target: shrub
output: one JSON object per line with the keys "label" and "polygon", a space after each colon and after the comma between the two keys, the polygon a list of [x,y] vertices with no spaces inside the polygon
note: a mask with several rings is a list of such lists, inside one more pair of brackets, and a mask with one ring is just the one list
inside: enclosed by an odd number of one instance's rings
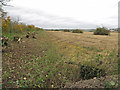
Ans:
{"label": "shrub", "polygon": [[94,30],[90,30],[89,32],[94,32]]}
{"label": "shrub", "polygon": [[19,23],[16,21],[11,20],[10,16],[5,19],[4,17],[2,20],[2,32],[5,33],[21,33],[27,31],[31,31],[40,30],[44,30],[41,28],[36,27],[33,25],[27,25],[23,23]]}
{"label": "shrub", "polygon": [[108,31],[107,29],[103,27],[104,28],[98,28],[94,31],[94,35],[110,35],[109,29]]}
{"label": "shrub", "polygon": [[83,33],[83,31],[78,29],[74,30],[73,29],[72,33]]}
{"label": "shrub", "polygon": [[55,31],[61,31],[59,30],[52,30]]}
{"label": "shrub", "polygon": [[64,30],[64,32],[70,32],[70,30]]}
{"label": "shrub", "polygon": [[90,31],[88,32],[92,32],[94,31]]}
{"label": "shrub", "polygon": [[2,36],[3,34],[6,38],[7,37],[12,40],[14,36],[15,35],[19,35],[17,36],[25,34],[26,31],[33,32],[41,30],[44,30],[42,28],[36,27],[33,25],[27,25],[23,23],[19,23],[18,21],[11,20],[10,16],[6,18],[2,18]]}

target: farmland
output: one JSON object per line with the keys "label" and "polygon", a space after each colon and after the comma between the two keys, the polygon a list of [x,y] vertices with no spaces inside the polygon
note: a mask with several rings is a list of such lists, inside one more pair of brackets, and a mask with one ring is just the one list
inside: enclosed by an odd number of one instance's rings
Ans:
{"label": "farmland", "polygon": [[[21,35],[22,39],[20,43],[15,42],[11,40],[8,41],[9,46],[4,49],[3,56],[3,78],[2,76],[3,82],[3,87],[8,88],[8,87],[12,88],[25,87],[23,88],[34,87],[39,87],[62,88],[66,87],[68,88],[73,85],[73,87],[76,85],[72,84],[83,80],[89,80],[84,82],[90,82],[88,81],[92,79],[94,80],[89,83],[93,83],[93,81],[96,81],[100,78],[105,78],[99,83],[97,83],[98,87],[117,87],[117,83],[118,67],[117,61],[118,47],[118,33],[114,33],[114,32],[107,36],[101,35],[93,35],[93,32],[75,33],[59,31],[48,31],[38,30],[40,31],[36,31],[36,39],[31,38],[27,38],[25,37],[26,33]],[[81,66],[87,67],[82,71],[86,70],[83,76],[81,70],[82,72]],[[94,74],[94,69],[102,72]],[[85,86],[87,84],[81,85],[84,83],[80,83],[82,84],[77,86]],[[90,87],[94,87],[96,86],[89,85],[89,89]],[[103,86],[100,86],[100,84],[101,82]],[[88,73],[89,68],[91,68],[91,69]],[[105,79],[109,81],[105,82]],[[92,78],[96,78],[95,80]],[[113,82],[111,85],[111,81]]]}

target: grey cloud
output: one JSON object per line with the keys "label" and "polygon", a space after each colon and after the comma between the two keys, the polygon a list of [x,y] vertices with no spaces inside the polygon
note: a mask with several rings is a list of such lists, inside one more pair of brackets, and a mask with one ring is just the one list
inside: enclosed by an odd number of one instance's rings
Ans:
{"label": "grey cloud", "polygon": [[40,10],[35,10],[26,8],[18,7],[7,7],[9,8],[4,8],[8,11],[8,15],[12,16],[13,17],[20,17],[22,21],[28,24],[36,24],[34,25],[39,26],[43,28],[96,28],[97,25],[96,24],[80,21],[79,21],[75,19],[68,17],[62,17],[49,14],[44,12]]}

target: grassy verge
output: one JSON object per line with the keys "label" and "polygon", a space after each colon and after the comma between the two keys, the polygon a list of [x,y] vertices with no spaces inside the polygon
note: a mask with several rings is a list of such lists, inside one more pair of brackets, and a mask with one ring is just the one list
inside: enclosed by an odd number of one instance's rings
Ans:
{"label": "grassy verge", "polygon": [[[16,55],[16,60],[19,60],[16,62],[15,59],[9,58],[11,54],[9,52],[3,53],[3,83],[3,87],[53,87],[53,81],[51,80],[57,79],[57,76],[55,78],[54,75],[56,72],[56,75],[59,70],[59,68],[56,68],[57,64],[59,64],[60,63],[62,59],[59,48],[53,43],[52,43],[47,35],[44,31],[39,31],[38,34],[40,37],[40,42],[36,42],[36,45],[37,43],[40,48],[39,50],[42,50],[40,54],[41,55],[42,53],[42,56],[36,56],[36,54],[31,55],[31,53],[30,52],[29,56],[23,56],[21,57]],[[9,34],[5,34],[10,38],[12,38],[14,34],[8,35]],[[15,54],[17,53],[15,52],[11,52]],[[34,51],[34,48],[31,49]],[[16,67],[15,63],[16,64],[18,65]],[[59,80],[55,81],[57,82]],[[20,33],[19,35],[21,36]],[[22,53],[18,54],[19,55]],[[35,42],[34,43],[31,44],[34,44]],[[28,49],[30,49],[29,47]],[[13,62],[14,60],[15,62]],[[30,56],[32,57],[29,57]]]}

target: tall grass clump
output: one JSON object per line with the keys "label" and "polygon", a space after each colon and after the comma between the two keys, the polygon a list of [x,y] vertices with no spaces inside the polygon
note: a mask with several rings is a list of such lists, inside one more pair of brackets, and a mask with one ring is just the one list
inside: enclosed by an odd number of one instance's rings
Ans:
{"label": "tall grass clump", "polygon": [[109,29],[108,31],[105,27],[101,27],[103,28],[98,28],[94,31],[94,35],[110,35]]}
{"label": "tall grass clump", "polygon": [[83,31],[79,29],[75,29],[77,30],[73,30],[72,33],[83,33]]}

